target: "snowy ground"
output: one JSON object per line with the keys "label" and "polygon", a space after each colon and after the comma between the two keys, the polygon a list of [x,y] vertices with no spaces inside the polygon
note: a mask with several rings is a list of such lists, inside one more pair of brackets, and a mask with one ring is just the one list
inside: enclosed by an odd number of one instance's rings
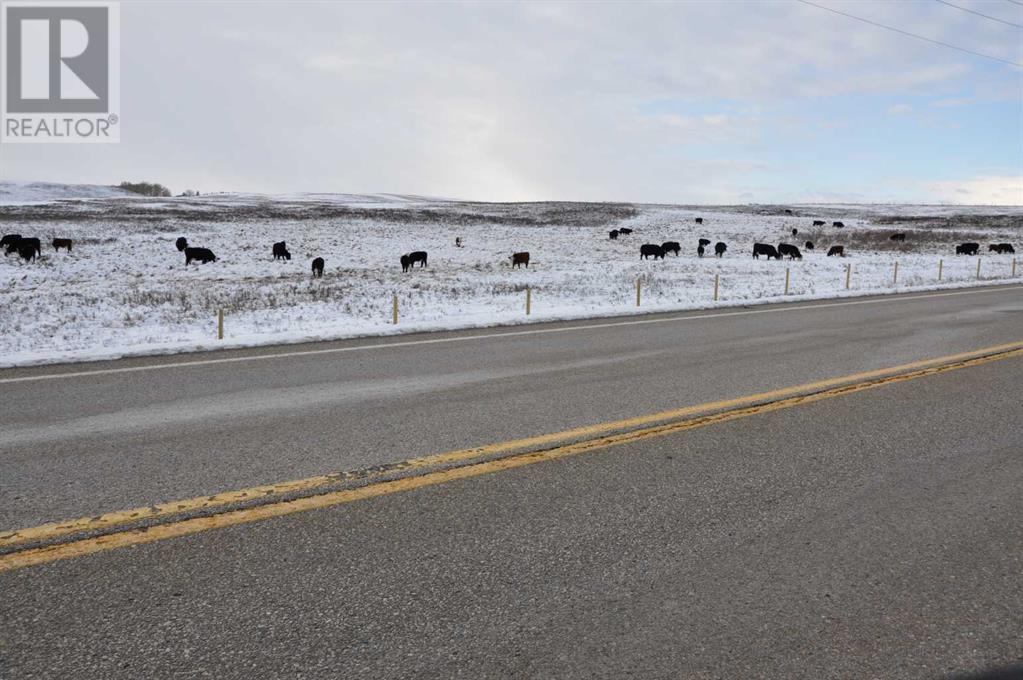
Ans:
{"label": "snowy ground", "polygon": [[[274,197],[232,194],[170,199],[122,198],[91,192],[89,200],[29,201],[8,186],[6,205],[0,205],[0,232],[40,237],[44,245],[43,259],[26,265],[13,256],[0,259],[0,366],[178,351],[621,314],[639,311],[691,309],[938,287],[938,262],[943,259],[943,288],[977,284],[977,257],[954,257],[955,242],[982,242],[981,283],[1009,282],[1013,256],[988,254],[987,243],[1008,241],[1023,253],[1023,208],[932,206],[734,206],[712,207],[573,203],[486,204],[386,195],[365,196],[309,194]],[[749,255],[753,242],[802,244],[808,239],[818,246],[801,261],[753,260]],[[183,234],[192,245],[210,247],[220,259],[215,264],[186,266],[173,241]],[[640,261],[640,244],[680,241],[682,257]],[[403,274],[397,258],[410,250],[428,250],[430,267]],[[697,238],[726,241],[730,249],[724,259],[696,257]],[[289,262],[272,262],[271,243],[286,239],[294,259]],[[512,270],[509,255],[524,250],[531,252],[531,268]],[[48,243],[56,236],[74,239],[73,253],[55,253]],[[326,276],[311,279],[310,260],[317,255],[326,258]],[[225,311],[226,340],[215,339],[218,309]],[[628,226],[636,233],[610,242],[607,231]],[[849,257],[827,258],[825,249],[843,243]],[[391,325],[392,294],[399,298],[400,323]],[[892,244],[887,237],[898,230],[909,234],[906,244]],[[525,287],[532,288],[532,316],[525,317]],[[642,308],[635,307],[635,280],[642,280]],[[845,290],[845,265],[852,265],[851,289]],[[813,218],[826,219],[828,228],[811,228]],[[783,295],[786,268],[790,271],[790,294]],[[718,302],[712,300],[715,274],[720,282]],[[832,220],[843,220],[846,229],[831,228]],[[1023,281],[1023,255],[1016,274]]]}

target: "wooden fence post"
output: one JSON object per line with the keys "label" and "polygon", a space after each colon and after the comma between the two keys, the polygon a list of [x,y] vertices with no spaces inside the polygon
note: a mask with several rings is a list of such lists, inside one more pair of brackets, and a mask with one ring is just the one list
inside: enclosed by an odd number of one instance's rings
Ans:
{"label": "wooden fence post", "polygon": [[218,309],[218,340],[223,340],[224,336],[224,313],[222,309]]}
{"label": "wooden fence post", "polygon": [[845,286],[846,290],[850,289],[851,277],[851,270],[852,266],[849,262],[846,267],[846,273]]}
{"label": "wooden fence post", "polygon": [[1012,263],[1011,274],[1012,278],[1016,276],[1016,270],[1017,262],[1015,258],[1013,258]]}
{"label": "wooden fence post", "polygon": [[897,285],[899,263],[897,259],[894,264],[893,273],[893,285]]}
{"label": "wooden fence post", "polygon": [[526,291],[526,302],[525,311],[526,315],[531,315],[531,288],[527,286]]}
{"label": "wooden fence post", "polygon": [[715,274],[713,299],[715,302],[718,301],[719,287],[719,273]]}
{"label": "wooden fence post", "polygon": [[979,256],[977,262],[977,267],[976,278],[979,280],[981,277],[981,264],[982,260]]}
{"label": "wooden fence post", "polygon": [[638,308],[641,304],[641,281],[638,277],[636,280],[636,305]]}
{"label": "wooden fence post", "polygon": [[938,281],[941,282],[943,277],[943,259],[939,259],[938,274]]}
{"label": "wooden fence post", "polygon": [[785,277],[784,294],[787,295],[789,294],[790,280],[790,269],[786,267]]}
{"label": "wooden fence post", "polygon": [[392,301],[392,324],[397,326],[398,322],[398,295],[394,293]]}

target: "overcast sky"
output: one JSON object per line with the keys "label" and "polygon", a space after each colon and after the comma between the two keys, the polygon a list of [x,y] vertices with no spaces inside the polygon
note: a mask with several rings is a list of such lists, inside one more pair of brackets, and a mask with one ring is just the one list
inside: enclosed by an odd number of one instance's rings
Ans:
{"label": "overcast sky", "polygon": [[[0,149],[0,179],[111,183],[127,179],[163,182],[174,190],[386,192],[504,201],[555,199],[717,203],[819,201],[998,203],[1023,204],[1023,70],[926,43],[790,0],[653,3],[384,3],[206,1],[122,2],[122,142],[117,145],[3,145]],[[814,0],[820,4],[1010,61],[1023,62],[1023,30],[929,0]],[[1004,0],[951,0],[955,4],[1023,25],[1023,6]]]}

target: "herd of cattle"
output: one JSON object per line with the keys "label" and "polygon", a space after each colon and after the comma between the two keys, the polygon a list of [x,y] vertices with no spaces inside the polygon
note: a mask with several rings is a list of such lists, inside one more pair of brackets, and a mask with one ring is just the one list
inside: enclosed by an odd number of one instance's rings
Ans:
{"label": "herd of cattle", "polygon": [[[19,234],[7,234],[0,239],[0,247],[5,248],[5,256],[16,253],[27,262],[37,259],[41,254],[40,238],[24,237]],[[776,246],[763,243],[754,243],[751,257],[781,260],[786,256],[791,260],[802,259],[802,253],[796,245],[781,242]],[[207,247],[191,247],[185,237],[180,237],[174,242],[178,251],[184,253],[186,266],[194,262],[204,264],[217,261],[218,257]],[[647,243],[640,246],[640,259],[664,259],[667,253],[673,253],[677,258],[682,250],[681,243],[674,241],[668,241],[661,244]],[[415,251],[400,256],[400,262],[403,272],[408,272],[417,264],[422,268],[427,266],[428,254],[424,251]],[[272,254],[274,260],[292,260],[285,241],[273,243]],[[978,255],[981,244],[971,242],[957,245],[954,250],[957,255]],[[516,252],[511,257],[511,267],[516,268],[522,266],[529,267],[530,252]],[[1014,254],[1015,250],[1010,243],[989,244],[989,251],[999,254]],[[325,262],[321,256],[312,260],[312,277],[323,277]],[[69,238],[53,238],[52,245],[56,252],[63,248],[71,252],[73,243]],[[609,232],[609,239],[617,241],[620,237],[632,235],[633,229],[619,228]],[[845,257],[844,245],[832,245],[827,252],[827,256]],[[698,256],[703,257],[711,241],[705,238],[699,238],[696,251]],[[728,249],[726,242],[718,241],[714,246],[715,257],[723,257]],[[894,242],[906,242],[906,233],[893,233],[888,238]],[[804,250],[812,251],[816,248],[812,241],[804,241]],[[813,227],[825,227],[824,220],[813,220]],[[836,228],[844,228],[843,221],[833,221],[832,226]],[[703,218],[697,216],[694,223],[703,225]],[[798,235],[798,229],[791,228],[792,237]],[[460,236],[456,241],[456,246],[462,247]]]}

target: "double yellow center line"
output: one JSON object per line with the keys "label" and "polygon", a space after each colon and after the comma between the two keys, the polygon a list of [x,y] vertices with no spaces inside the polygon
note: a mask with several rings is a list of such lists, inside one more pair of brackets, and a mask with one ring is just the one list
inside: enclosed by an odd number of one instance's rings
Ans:
{"label": "double yellow center line", "polygon": [[[803,384],[776,390],[526,438],[406,460],[357,471],[340,472],[75,519],[0,533],[0,572],[127,546],[147,543],[425,487],[511,469],[796,406],[939,373],[1023,355],[1023,341],[1001,345]],[[335,489],[341,484],[364,483],[356,488]],[[390,475],[398,478],[369,481]]]}

